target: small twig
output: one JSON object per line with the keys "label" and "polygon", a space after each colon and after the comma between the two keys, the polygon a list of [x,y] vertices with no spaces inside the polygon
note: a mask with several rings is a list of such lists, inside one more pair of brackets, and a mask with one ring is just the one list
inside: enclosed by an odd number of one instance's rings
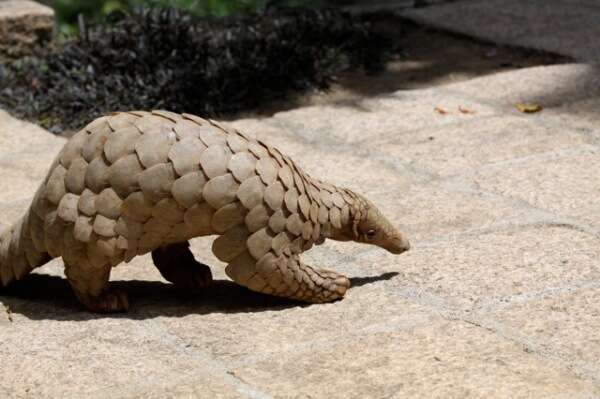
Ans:
{"label": "small twig", "polygon": [[12,312],[9,306],[8,305],[4,305],[6,314],[9,321],[12,322],[14,321],[12,316]]}
{"label": "small twig", "polygon": [[80,37],[81,37],[87,42],[89,37],[88,37],[84,15],[80,12],[77,16],[78,27],[80,32]]}

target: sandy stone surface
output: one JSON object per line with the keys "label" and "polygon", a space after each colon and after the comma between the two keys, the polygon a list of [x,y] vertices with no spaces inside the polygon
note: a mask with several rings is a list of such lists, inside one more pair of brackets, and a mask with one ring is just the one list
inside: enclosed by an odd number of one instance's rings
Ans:
{"label": "sandy stone surface", "polygon": [[[345,104],[310,107],[279,113],[270,118],[237,120],[232,125],[272,143],[290,155],[310,173],[362,192],[383,209],[411,238],[412,250],[398,257],[373,247],[331,242],[306,253],[305,262],[346,273],[354,284],[344,300],[332,304],[305,306],[253,293],[228,281],[219,262],[210,252],[211,239],[194,240],[192,248],[198,260],[211,265],[217,282],[202,293],[180,293],[162,279],[146,255],[114,270],[113,280],[129,292],[133,307],[128,314],[104,316],[89,314],[78,305],[63,276],[61,261],[53,261],[19,284],[0,293],[0,397],[21,398],[57,397],[124,398],[202,397],[211,398],[395,398],[418,397],[463,398],[600,398],[600,342],[598,338],[600,314],[600,219],[598,171],[600,155],[597,98],[600,93],[588,66],[574,64],[520,70],[427,90],[407,91]],[[0,111],[0,226],[7,226],[19,217],[64,140]],[[545,107],[537,114],[520,114],[512,104],[530,96]]]}

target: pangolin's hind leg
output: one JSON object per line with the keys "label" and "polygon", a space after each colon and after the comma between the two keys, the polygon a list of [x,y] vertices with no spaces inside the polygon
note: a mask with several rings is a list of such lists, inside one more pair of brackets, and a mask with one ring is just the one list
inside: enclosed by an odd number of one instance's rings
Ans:
{"label": "pangolin's hind leg", "polygon": [[226,273],[237,283],[245,286],[252,290],[259,292],[306,302],[315,303],[331,302],[342,298],[350,285],[350,281],[344,276],[332,271],[315,269],[303,263],[297,254],[287,252],[277,256],[271,252],[264,255],[257,261],[246,251],[230,262],[226,269]]}
{"label": "pangolin's hind leg", "polygon": [[189,247],[188,241],[163,246],[153,251],[151,255],[154,263],[164,278],[179,288],[188,289],[194,289],[203,288],[209,285],[212,281],[212,275],[209,267],[196,261]]}
{"label": "pangolin's hind leg", "polygon": [[110,262],[104,265],[93,265],[86,259],[80,259],[76,262],[65,260],[65,273],[70,284],[77,298],[92,312],[104,313],[123,312],[128,310],[129,306],[129,301],[127,295],[124,291],[110,287],[109,280],[111,268]]}

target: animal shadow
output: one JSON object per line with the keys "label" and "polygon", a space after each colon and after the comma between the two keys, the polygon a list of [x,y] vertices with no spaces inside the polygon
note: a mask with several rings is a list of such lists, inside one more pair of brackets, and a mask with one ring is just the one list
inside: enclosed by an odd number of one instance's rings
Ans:
{"label": "animal shadow", "polygon": [[[230,313],[248,313],[278,310],[296,307],[306,307],[312,305],[301,302],[257,293],[227,280],[216,280],[208,287],[195,292],[179,290],[171,284],[159,281],[150,281],[132,280],[111,282],[115,288],[122,289],[128,293],[131,304],[129,312],[118,314],[95,314],[85,311],[77,300],[68,283],[64,278],[42,274],[31,274],[26,278],[0,290],[0,299],[12,313],[21,314],[30,319],[37,320],[49,319],[56,320],[87,320],[101,318],[114,318],[147,319],[163,316],[172,317],[181,317],[191,314]],[[387,273],[376,276],[351,278],[352,288],[394,278],[399,273]]]}

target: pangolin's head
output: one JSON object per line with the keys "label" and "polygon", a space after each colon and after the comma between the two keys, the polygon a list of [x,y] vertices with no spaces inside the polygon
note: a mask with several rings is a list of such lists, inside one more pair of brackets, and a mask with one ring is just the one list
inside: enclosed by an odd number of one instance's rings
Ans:
{"label": "pangolin's head", "polygon": [[350,214],[349,223],[341,229],[335,230],[332,238],[342,241],[346,241],[351,240],[357,242],[366,243],[378,246],[394,254],[400,254],[410,249],[410,244],[406,236],[391,224],[382,214],[376,206],[368,200],[361,196],[355,194],[358,200],[351,209]]}

